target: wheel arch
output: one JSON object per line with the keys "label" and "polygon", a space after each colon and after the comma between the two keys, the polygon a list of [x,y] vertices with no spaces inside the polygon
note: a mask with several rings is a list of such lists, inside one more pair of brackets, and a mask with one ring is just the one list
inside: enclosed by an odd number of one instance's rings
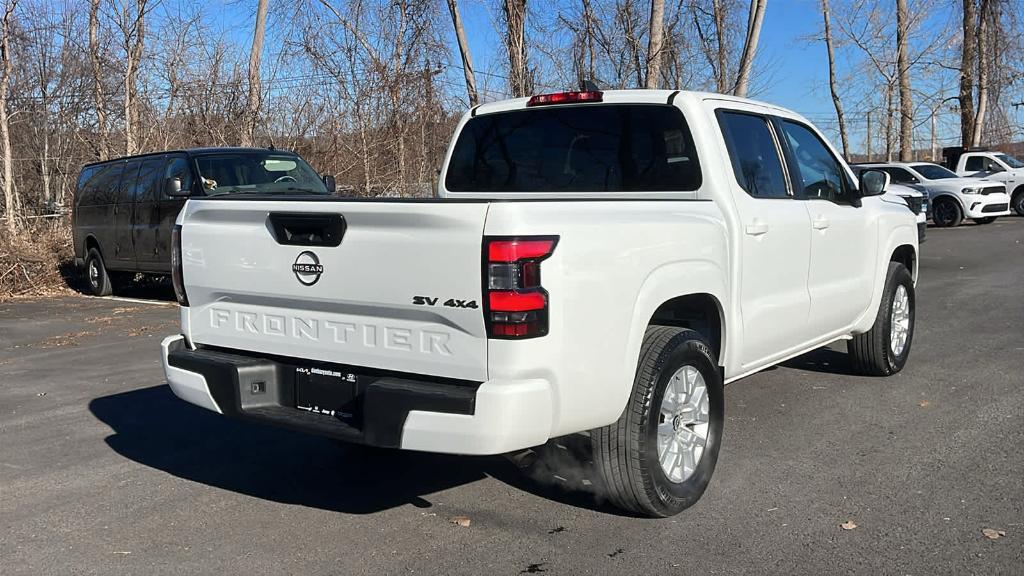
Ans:
{"label": "wheel arch", "polygon": [[725,330],[724,311],[720,300],[712,294],[705,292],[677,296],[662,303],[653,313],[647,323],[648,326],[671,326],[693,329],[707,338],[712,347],[720,366],[722,362],[722,346]]}
{"label": "wheel arch", "polygon": [[954,201],[961,211],[961,214],[966,218],[966,208],[963,200],[957,195],[951,192],[939,192],[929,201],[934,207],[934,203],[940,200],[951,199]]}

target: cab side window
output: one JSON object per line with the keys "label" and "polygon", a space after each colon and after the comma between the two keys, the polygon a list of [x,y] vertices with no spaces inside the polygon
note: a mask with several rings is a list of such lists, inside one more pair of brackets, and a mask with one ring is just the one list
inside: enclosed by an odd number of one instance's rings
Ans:
{"label": "cab side window", "polygon": [[840,204],[852,204],[851,186],[842,165],[815,133],[803,125],[784,120],[781,124],[789,147],[796,164],[796,187],[802,190],[805,198],[827,200]]}
{"label": "cab side window", "polygon": [[779,152],[774,136],[765,117],[740,112],[718,111],[718,120],[725,139],[735,177],[740,186],[751,196],[757,198],[790,198]]}
{"label": "cab side window", "polygon": [[967,158],[965,166],[965,171],[972,172],[980,172],[986,170],[985,158],[981,156],[971,156]]}
{"label": "cab side window", "polygon": [[192,190],[192,173],[190,168],[188,159],[184,157],[173,157],[168,160],[165,172],[165,180],[171,178],[179,178],[181,181],[181,186],[182,190]]}

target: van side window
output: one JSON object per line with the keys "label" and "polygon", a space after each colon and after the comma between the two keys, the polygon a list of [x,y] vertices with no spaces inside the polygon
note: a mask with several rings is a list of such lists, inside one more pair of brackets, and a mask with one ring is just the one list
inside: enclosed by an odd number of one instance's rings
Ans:
{"label": "van side window", "polygon": [[142,164],[140,169],[137,186],[135,192],[135,200],[138,202],[150,202],[158,199],[158,184],[164,159],[161,157],[147,158]]}
{"label": "van side window", "polygon": [[95,201],[94,187],[92,181],[100,170],[102,166],[90,166],[82,169],[77,182],[75,195],[76,201],[79,205],[86,206],[93,205]]}
{"label": "van side window", "polygon": [[113,205],[117,200],[121,183],[121,177],[125,166],[123,162],[115,162],[107,167],[97,178],[95,195],[96,195],[96,205]]}
{"label": "van side window", "polygon": [[165,173],[165,179],[174,178],[180,178],[183,190],[192,190],[192,175],[187,158],[183,157],[172,157],[169,161]]}
{"label": "van side window", "polygon": [[798,178],[796,184],[808,199],[822,199],[841,204],[852,204],[850,186],[842,165],[817,135],[807,127],[790,121],[782,121],[782,129],[797,165]]}
{"label": "van side window", "polygon": [[736,180],[749,195],[758,198],[789,198],[789,194],[777,145],[766,119],[760,116],[738,112],[720,111],[717,116],[724,136]]}
{"label": "van side window", "polygon": [[132,202],[135,198],[138,181],[139,169],[141,165],[141,161],[130,161],[125,164],[118,191],[117,202]]}

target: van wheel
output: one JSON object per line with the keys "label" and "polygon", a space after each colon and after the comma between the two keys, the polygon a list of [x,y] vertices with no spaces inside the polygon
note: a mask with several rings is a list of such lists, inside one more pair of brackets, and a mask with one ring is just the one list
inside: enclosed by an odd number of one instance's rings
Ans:
{"label": "van wheel", "polygon": [[722,377],[710,347],[700,334],[692,330],[674,327],[652,326],[646,330],[632,391],[627,406],[616,423],[591,431],[591,441],[596,469],[604,481],[610,501],[618,507],[644,516],[665,517],[674,515],[694,504],[707,488],[718,458],[724,423],[724,395]]}
{"label": "van wheel", "polygon": [[1011,207],[1019,216],[1024,216],[1024,186],[1020,186],[1013,194],[1011,201]]}
{"label": "van wheel", "polygon": [[96,296],[109,296],[112,292],[112,284],[110,276],[105,267],[102,257],[96,248],[90,248],[88,252],[85,264],[85,269],[86,281],[92,294]]}
{"label": "van wheel", "polygon": [[939,227],[954,227],[959,225],[963,219],[963,215],[957,202],[951,198],[943,197],[936,200],[933,205],[932,212],[932,219],[934,224]]}
{"label": "van wheel", "polygon": [[915,312],[916,296],[911,274],[903,264],[890,261],[883,295],[874,324],[868,332],[854,336],[847,344],[848,354],[855,370],[863,375],[888,376],[897,373],[904,367],[910,352],[915,326]]}
{"label": "van wheel", "polygon": [[984,225],[992,223],[996,220],[997,217],[984,217],[982,218],[976,218],[972,219],[976,224],[980,225]]}

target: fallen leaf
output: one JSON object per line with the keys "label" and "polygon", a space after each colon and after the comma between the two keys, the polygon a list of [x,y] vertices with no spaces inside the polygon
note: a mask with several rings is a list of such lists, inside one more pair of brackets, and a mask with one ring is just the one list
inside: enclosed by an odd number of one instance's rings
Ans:
{"label": "fallen leaf", "polygon": [[841,528],[845,530],[850,530],[854,529],[858,527],[856,523],[855,523],[851,520],[849,520],[839,525]]}
{"label": "fallen leaf", "polygon": [[918,404],[921,408],[927,407],[931,404],[930,403],[928,400],[921,400]]}
{"label": "fallen leaf", "polygon": [[113,554],[122,555],[129,555],[132,553],[129,551],[114,551]]}
{"label": "fallen leaf", "polygon": [[986,528],[982,530],[984,536],[991,540],[997,540],[1002,537],[1006,535],[1005,531],[992,529],[990,528]]}
{"label": "fallen leaf", "polygon": [[469,527],[471,524],[471,519],[466,516],[455,516],[450,519],[451,523],[464,527]]}

